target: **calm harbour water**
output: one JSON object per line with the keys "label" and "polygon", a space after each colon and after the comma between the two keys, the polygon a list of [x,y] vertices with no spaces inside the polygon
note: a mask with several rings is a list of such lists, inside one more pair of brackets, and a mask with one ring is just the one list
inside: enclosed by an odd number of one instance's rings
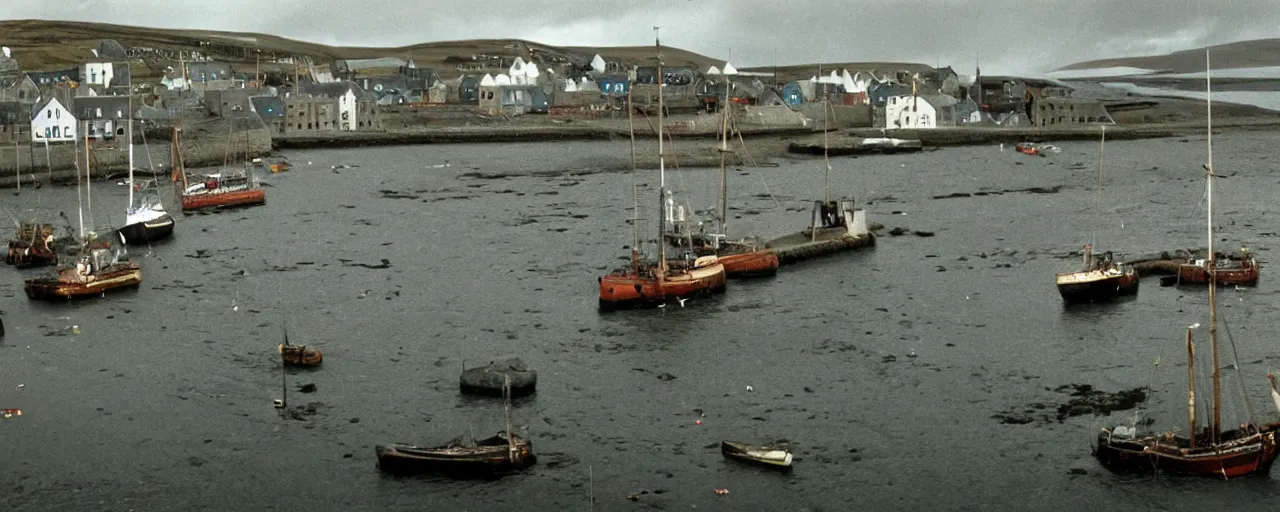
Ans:
{"label": "calm harbour water", "polygon": [[[937,233],[933,238],[883,236],[876,248],[785,268],[773,279],[731,283],[726,295],[657,310],[598,314],[596,277],[620,263],[630,239],[631,174],[591,171],[595,161],[625,159],[626,143],[425,146],[288,152],[294,171],[268,177],[268,205],[214,215],[181,216],[174,240],[131,250],[145,268],[142,289],[88,302],[44,305],[24,298],[19,270],[0,280],[0,301],[8,336],[0,340],[0,407],[23,408],[24,416],[0,421],[0,498],[16,510],[414,510],[587,509],[593,493],[596,509],[853,510],[1020,509],[1043,506],[1132,510],[1270,508],[1280,492],[1274,477],[1222,481],[1118,476],[1101,469],[1089,456],[1090,437],[1132,413],[1009,426],[991,417],[1007,409],[1068,399],[1050,388],[1080,382],[1109,392],[1150,384],[1153,429],[1185,428],[1185,325],[1207,321],[1204,290],[1164,288],[1147,278],[1136,300],[1098,307],[1064,309],[1051,274],[1076,268],[1073,252],[1096,231],[1099,247],[1131,254],[1204,245],[1203,137],[1107,143],[1102,216],[1095,211],[1097,143],[1063,143],[1063,152],[1040,159],[986,145],[904,155],[833,159],[832,192],[870,201],[869,221]],[[1258,254],[1265,273],[1257,289],[1224,291],[1222,314],[1230,323],[1255,413],[1269,420],[1279,416],[1267,399],[1265,374],[1280,360],[1277,289],[1268,269],[1278,228],[1268,219],[1280,178],[1272,170],[1278,133],[1230,133],[1215,137],[1219,233],[1229,251],[1245,243]],[[390,477],[376,471],[373,444],[394,441],[434,445],[472,429],[478,437],[502,428],[501,402],[463,397],[456,390],[460,367],[516,354],[540,373],[539,393],[515,403],[514,418],[533,442],[539,465],[496,482]],[[824,188],[820,160],[782,160],[779,167],[733,172],[730,184],[734,229],[774,237],[800,228]],[[270,403],[281,394],[277,343],[285,320],[293,342],[319,346],[327,359],[320,370],[289,372],[290,404],[321,403],[308,421],[283,421]],[[725,461],[714,444],[723,439],[751,442],[789,439],[798,458],[793,474],[782,475]],[[75,188],[50,188],[0,199],[9,212],[54,204],[75,220]],[[715,171],[695,168],[667,176],[699,209],[713,206]],[[126,190],[110,182],[94,189],[94,217],[122,222]],[[947,193],[1063,186],[1059,193],[932,199]],[[348,266],[386,258],[387,270]],[[303,382],[318,385],[312,395],[292,391]],[[656,190],[645,187],[640,200],[656,204]],[[412,197],[384,198],[383,189]]]}

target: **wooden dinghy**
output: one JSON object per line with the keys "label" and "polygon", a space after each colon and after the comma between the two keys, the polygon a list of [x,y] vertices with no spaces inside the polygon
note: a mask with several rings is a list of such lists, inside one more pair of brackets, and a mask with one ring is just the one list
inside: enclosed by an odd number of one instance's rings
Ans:
{"label": "wooden dinghy", "polygon": [[294,345],[289,343],[287,332],[287,328],[284,328],[284,340],[282,344],[278,345],[278,350],[285,365],[298,366],[316,366],[322,363],[323,356],[320,350],[302,345]]}
{"label": "wooden dinghy", "polygon": [[785,445],[773,445],[755,446],[722,440],[721,447],[722,454],[727,458],[749,463],[782,469],[790,469],[793,460],[793,456]]}

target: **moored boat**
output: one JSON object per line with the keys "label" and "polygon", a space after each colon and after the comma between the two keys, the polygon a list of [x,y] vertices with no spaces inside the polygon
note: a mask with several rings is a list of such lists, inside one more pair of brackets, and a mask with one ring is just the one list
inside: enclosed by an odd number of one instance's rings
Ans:
{"label": "moored boat", "polygon": [[174,219],[167,212],[157,190],[159,186],[155,180],[148,180],[143,183],[136,183],[134,176],[133,128],[131,119],[128,130],[128,161],[129,169],[127,186],[129,186],[129,202],[124,226],[118,230],[125,244],[141,244],[160,240],[172,236],[174,229]]}
{"label": "moored boat", "polygon": [[754,464],[783,469],[790,469],[794,458],[786,445],[773,445],[755,446],[722,440],[721,447],[722,455],[728,458]]}
{"label": "moored boat", "polygon": [[723,293],[726,288],[726,271],[715,256],[698,257],[691,267],[681,268],[670,265],[664,260],[657,264],[641,262],[635,254],[632,267],[618,269],[607,275],[598,278],[600,287],[599,308],[605,311],[630,308],[654,306],[675,300],[716,293]]}
{"label": "moored boat", "polygon": [[247,167],[239,171],[200,175],[199,180],[193,184],[182,162],[180,147],[180,127],[174,126],[172,130],[171,143],[171,150],[173,165],[173,182],[183,185],[179,194],[183,211],[187,212],[215,208],[226,208],[266,204],[265,191]]}
{"label": "moored boat", "polygon": [[29,278],[24,281],[24,290],[29,299],[38,300],[48,300],[67,299],[102,296],[109,291],[136,287],[142,282],[141,267],[133,260],[120,261],[119,256],[106,249],[94,249],[87,255],[78,259],[75,267],[59,269],[49,274]]}
{"label": "moored boat", "polygon": [[302,345],[298,345],[290,344],[287,332],[287,327],[282,326],[283,334],[283,343],[278,345],[278,351],[285,365],[296,366],[315,366],[322,363],[323,356],[320,350]]}
{"label": "moored boat", "polygon": [[1015,146],[1015,150],[1021,153],[1036,156],[1044,156],[1040,149],[1034,145],[1030,143],[1019,143]]}
{"label": "moored boat", "polygon": [[16,236],[9,240],[6,263],[20,268],[51,265],[56,265],[58,261],[58,256],[54,246],[55,236],[54,238],[55,228],[50,224],[40,224],[32,222],[20,222],[18,226]]}
{"label": "moored boat", "polygon": [[536,457],[532,451],[532,442],[514,434],[511,420],[510,383],[508,379],[504,384],[504,407],[506,428],[493,436],[479,441],[470,440],[465,436],[454,439],[443,445],[432,447],[424,447],[403,443],[375,444],[375,452],[380,470],[391,473],[409,474],[420,473],[438,473],[455,476],[492,475],[525,468],[536,464]]}
{"label": "moored boat", "polygon": [[[1055,283],[1062,298],[1068,303],[1079,303],[1102,302],[1138,293],[1140,277],[1133,265],[1115,262],[1111,252],[1107,252],[1100,258],[1095,257],[1092,243],[1086,243],[1083,247],[1082,255],[1083,261],[1082,269],[1074,272],[1060,273],[1055,274]],[[1098,167],[1097,202],[1096,211],[1102,212],[1102,198],[1103,160],[1105,145],[1106,128],[1103,124],[1101,131]]]}
{"label": "moored boat", "polygon": [[290,345],[282,344],[278,346],[278,350],[284,363],[293,366],[315,366],[321,364],[323,359],[322,353],[317,349],[301,345]]}
{"label": "moored boat", "polygon": [[[1246,248],[1242,248],[1240,257],[1232,257],[1217,252],[1213,265],[1213,279],[1219,286],[1253,286],[1257,284],[1260,274],[1260,268],[1255,257]],[[1175,283],[1180,284],[1205,285],[1210,281],[1207,258],[1193,258],[1178,267]]]}
{"label": "moored boat", "polygon": [[[680,300],[693,296],[724,292],[726,284],[726,271],[716,256],[695,257],[691,252],[685,260],[668,261],[665,237],[667,194],[665,184],[665,159],[663,153],[663,93],[659,87],[658,102],[659,202],[658,207],[659,217],[657,238],[658,253],[657,262],[644,261],[636,247],[639,241],[636,231],[637,217],[632,219],[634,241],[631,248],[631,265],[597,278],[600,290],[598,305],[600,310],[607,311],[635,307],[655,306],[671,300]],[[633,192],[635,176],[634,125],[632,127]],[[629,125],[632,121],[633,109],[628,108]],[[638,199],[633,212],[638,216]],[[659,58],[658,75],[661,76],[661,62]]]}
{"label": "moored boat", "polygon": [[[1240,369],[1238,360],[1232,366],[1219,363],[1219,346],[1217,332],[1216,286],[1212,260],[1206,263],[1209,271],[1208,304],[1209,317],[1210,365],[1212,388],[1209,404],[1202,405],[1197,398],[1196,373],[1196,352],[1192,333],[1200,324],[1194,324],[1186,329],[1185,343],[1188,363],[1187,412],[1188,427],[1185,435],[1171,432],[1138,435],[1134,426],[1123,425],[1098,433],[1093,453],[1102,465],[1117,471],[1144,472],[1162,471],[1175,474],[1205,476],[1224,479],[1268,472],[1277,457],[1276,423],[1271,423],[1261,427],[1253,422],[1251,411],[1238,428],[1222,429],[1220,371],[1228,366]],[[1210,127],[1208,141],[1208,160],[1206,178],[1208,253],[1213,254],[1213,225],[1212,204],[1214,172],[1212,162],[1212,131]],[[1210,420],[1207,426],[1198,426],[1197,421],[1201,407],[1211,407]],[[1272,378],[1272,399],[1280,398],[1275,389]],[[1280,408],[1280,399],[1275,404]]]}

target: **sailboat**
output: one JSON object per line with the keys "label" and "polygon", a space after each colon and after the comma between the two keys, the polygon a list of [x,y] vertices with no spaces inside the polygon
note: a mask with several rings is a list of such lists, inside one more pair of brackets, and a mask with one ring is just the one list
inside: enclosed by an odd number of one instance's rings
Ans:
{"label": "sailboat", "polygon": [[[1093,254],[1093,244],[1084,244],[1083,255],[1083,270],[1056,274],[1056,285],[1061,296],[1068,303],[1085,303],[1109,300],[1120,296],[1137,294],[1139,287],[1139,276],[1133,266],[1114,262],[1109,251],[1101,258],[1095,258]],[[1102,126],[1098,172],[1098,205],[1094,211],[1101,211],[1103,153],[1105,146],[1105,126]]]}
{"label": "sailboat", "polygon": [[[665,160],[663,152],[663,92],[660,84],[658,90],[658,144],[660,179],[658,211],[659,217],[657,238],[658,258],[656,263],[644,262],[634,244],[631,249],[631,265],[614,271],[597,279],[600,287],[599,308],[606,311],[622,308],[661,304],[673,299],[677,300],[697,295],[724,292],[726,285],[725,269],[716,256],[689,257],[684,260],[669,261],[666,256],[666,244],[664,240],[664,227],[666,223],[666,211]],[[660,42],[655,39],[659,59],[657,76],[662,77]]]}
{"label": "sailboat", "polygon": [[725,99],[722,108],[722,123],[721,144],[718,149],[721,156],[717,197],[716,225],[717,233],[689,235],[696,255],[714,255],[718,257],[718,262],[724,266],[727,277],[732,278],[767,276],[776,275],[779,265],[778,256],[765,242],[757,237],[745,237],[735,241],[727,239],[727,180],[726,157],[730,151],[727,145],[729,133],[729,113],[733,105],[728,98],[728,84],[726,84]]}
{"label": "sailboat", "polygon": [[504,407],[506,428],[490,438],[476,441],[462,435],[443,445],[432,447],[421,447],[409,444],[397,443],[375,445],[375,451],[378,461],[378,468],[385,472],[406,474],[417,473],[441,473],[457,476],[491,474],[520,469],[536,464],[536,457],[532,452],[532,443],[514,433],[511,418],[510,389],[508,381],[504,389]]}
{"label": "sailboat", "polygon": [[[73,266],[59,268],[48,274],[28,278],[24,282],[24,290],[29,299],[44,299],[51,300],[101,296],[108,291],[139,286],[142,279],[141,269],[137,262],[128,259],[124,242],[118,245],[103,242],[96,239],[92,231],[86,232],[84,226],[84,211],[83,204],[80,209],[81,250]],[[85,121],[84,131],[86,142],[86,176],[89,169],[89,122]],[[90,198],[91,179],[86,179],[86,199]]]}
{"label": "sailboat", "polygon": [[[1250,419],[1236,428],[1223,430],[1221,421],[1219,359],[1214,263],[1211,259],[1206,264],[1209,274],[1208,294],[1212,381],[1212,414],[1209,426],[1197,426],[1197,414],[1195,375],[1195,348],[1192,341],[1192,332],[1199,324],[1189,326],[1186,331],[1186,343],[1188,359],[1188,428],[1186,437],[1172,432],[1137,436],[1133,427],[1123,426],[1103,430],[1098,436],[1094,455],[1103,465],[1116,470],[1149,472],[1158,469],[1171,473],[1228,478],[1268,472],[1277,455],[1277,424],[1273,423],[1260,427]],[[1210,128],[1206,172],[1208,242],[1210,254],[1213,249],[1212,195],[1214,174],[1212,159],[1212,134]]]}
{"label": "sailboat", "polygon": [[158,185],[153,179],[140,184],[135,181],[134,172],[135,168],[134,159],[132,104],[130,99],[130,117],[127,135],[129,173],[128,171],[129,203],[124,226],[118,230],[121,238],[126,244],[139,244],[160,240],[172,235],[175,222],[165,209],[158,192]]}
{"label": "sailboat", "polygon": [[[176,125],[172,128],[171,144],[172,178],[175,183],[181,183],[182,188],[179,194],[184,212],[215,208],[220,208],[266,204],[265,191],[247,167],[233,173],[225,170],[221,173],[203,175],[198,182],[192,183],[182,161],[180,146],[180,127]],[[229,148],[231,143],[229,132],[228,143]]]}

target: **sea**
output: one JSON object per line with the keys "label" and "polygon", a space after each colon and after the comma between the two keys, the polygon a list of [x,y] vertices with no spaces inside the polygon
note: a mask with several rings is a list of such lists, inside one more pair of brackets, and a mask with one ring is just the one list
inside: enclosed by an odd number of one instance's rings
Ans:
{"label": "sea", "polygon": [[[1054,287],[1054,273],[1076,270],[1085,242],[1122,260],[1206,245],[1206,135],[1135,141],[1066,142],[1039,158],[996,144],[854,158],[774,158],[771,165],[728,169],[730,235],[782,236],[805,226],[815,199],[853,197],[883,229],[875,247],[783,267],[775,277],[731,282],[725,294],[644,310],[599,313],[597,277],[625,264],[633,239],[653,239],[660,172],[623,170],[631,149],[626,141],[414,146],[287,151],[291,172],[260,175],[269,196],[265,206],[178,217],[173,239],[128,250],[145,272],[140,289],[72,303],[31,302],[22,293],[22,278],[41,271],[6,268],[0,283],[0,408],[21,408],[23,415],[0,419],[0,509],[25,511],[428,510],[1030,510],[1266,510],[1280,498],[1280,476],[1220,480],[1113,474],[1093,461],[1090,442],[1102,428],[1135,423],[1158,432],[1186,432],[1186,327],[1195,324],[1199,367],[1208,367],[1207,292],[1202,288],[1161,287],[1157,276],[1144,278],[1138,296],[1115,303],[1067,308]],[[1265,375],[1280,363],[1277,283],[1269,269],[1280,229],[1274,206],[1280,183],[1279,132],[1227,131],[1213,136],[1215,248],[1229,253],[1249,247],[1264,268],[1258,287],[1222,289],[1219,298],[1224,422],[1280,420]],[[460,371],[513,355],[538,372],[537,394],[514,401],[510,415],[517,431],[532,441],[537,465],[494,481],[390,476],[376,469],[375,444],[395,442],[432,446],[464,434],[481,438],[505,428],[502,401],[459,394]],[[76,186],[0,191],[7,216],[79,217]],[[694,212],[713,208],[719,172],[667,162],[666,187]],[[796,460],[790,474],[744,465],[720,456],[719,441],[789,442]],[[1150,388],[1140,407],[1103,414],[1058,415],[1082,385],[1104,393]],[[85,223],[104,234],[124,221],[128,187],[95,181]],[[323,350],[321,368],[283,371],[276,350],[287,329],[290,341]],[[272,404],[284,388],[297,417],[282,418]],[[675,149],[714,144],[676,139]]]}

